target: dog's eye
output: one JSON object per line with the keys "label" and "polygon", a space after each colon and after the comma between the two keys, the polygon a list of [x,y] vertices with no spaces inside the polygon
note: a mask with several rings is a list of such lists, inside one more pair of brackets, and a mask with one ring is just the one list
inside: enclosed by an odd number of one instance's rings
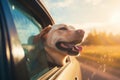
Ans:
{"label": "dog's eye", "polygon": [[60,30],[69,30],[65,27],[61,27],[61,28],[58,29]]}

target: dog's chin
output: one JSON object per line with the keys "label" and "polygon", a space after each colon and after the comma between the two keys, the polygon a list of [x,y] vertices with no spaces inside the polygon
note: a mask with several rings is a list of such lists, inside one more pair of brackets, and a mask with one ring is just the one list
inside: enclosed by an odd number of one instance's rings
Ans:
{"label": "dog's chin", "polygon": [[75,56],[79,54],[79,53],[82,49],[83,48],[79,45],[78,44],[77,46],[78,42],[65,42],[61,41],[56,43],[56,47],[60,50],[65,52],[69,55]]}

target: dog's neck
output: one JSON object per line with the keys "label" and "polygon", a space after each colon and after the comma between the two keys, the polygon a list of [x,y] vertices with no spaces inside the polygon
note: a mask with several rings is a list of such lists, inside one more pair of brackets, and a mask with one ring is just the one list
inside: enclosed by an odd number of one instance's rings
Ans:
{"label": "dog's neck", "polygon": [[[47,54],[46,54],[49,62],[50,61],[51,63],[55,63],[60,66],[62,66],[66,64],[68,60],[68,56],[62,53],[62,55],[60,52],[56,51],[49,47],[45,47],[46,52],[47,50]],[[51,52],[53,53],[50,53]]]}

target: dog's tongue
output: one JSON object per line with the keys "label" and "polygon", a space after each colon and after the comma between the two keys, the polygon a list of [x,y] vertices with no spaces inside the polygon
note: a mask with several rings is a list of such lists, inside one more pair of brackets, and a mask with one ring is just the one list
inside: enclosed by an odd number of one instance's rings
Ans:
{"label": "dog's tongue", "polygon": [[82,47],[79,45],[75,46],[75,50],[76,48],[79,52],[82,51]]}
{"label": "dog's tongue", "polygon": [[82,51],[82,47],[79,45],[77,45],[65,43],[63,44],[62,42],[61,46],[67,49],[72,49],[73,51],[77,51],[78,52]]}

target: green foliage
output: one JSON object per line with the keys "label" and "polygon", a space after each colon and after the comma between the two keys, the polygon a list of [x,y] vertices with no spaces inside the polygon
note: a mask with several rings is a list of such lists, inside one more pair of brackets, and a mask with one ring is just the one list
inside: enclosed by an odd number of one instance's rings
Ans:
{"label": "green foliage", "polygon": [[112,33],[106,34],[106,32],[98,32],[94,29],[95,30],[91,31],[85,39],[83,43],[81,44],[84,45],[120,45],[120,34],[118,35],[113,35]]}

